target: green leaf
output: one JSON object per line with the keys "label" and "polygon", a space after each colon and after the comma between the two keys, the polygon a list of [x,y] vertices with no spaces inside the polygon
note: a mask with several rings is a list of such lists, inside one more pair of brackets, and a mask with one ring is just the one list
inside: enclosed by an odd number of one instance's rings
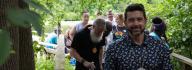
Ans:
{"label": "green leaf", "polygon": [[40,15],[35,12],[31,11],[28,12],[29,17],[30,17],[32,18],[28,19],[29,23],[30,21],[32,25],[35,30],[37,31],[38,35],[41,35],[42,33],[42,25],[41,24],[43,23]]}
{"label": "green leaf", "polygon": [[51,15],[53,15],[51,12],[42,5],[33,1],[34,0],[24,0],[24,2],[25,2],[34,8],[45,12]]}
{"label": "green leaf", "polygon": [[7,10],[8,14],[7,12],[7,17],[8,21],[12,23],[13,24],[23,27],[29,27],[30,25],[27,21],[26,19],[31,18],[26,15],[26,10],[24,10],[12,8],[12,9]]}
{"label": "green leaf", "polygon": [[42,25],[42,20],[40,15],[35,12],[31,11],[27,9],[9,9],[8,12],[7,17],[10,22],[14,24],[22,27],[26,27],[26,28],[31,26],[32,23],[32,25],[37,32],[39,36],[40,34],[41,36],[42,31],[42,27],[41,23]]}
{"label": "green leaf", "polygon": [[1,30],[0,28],[0,57],[1,55],[0,60],[0,65],[3,64],[9,55],[10,54],[10,50],[11,46],[10,48],[11,44],[8,32],[4,31],[6,30]]}

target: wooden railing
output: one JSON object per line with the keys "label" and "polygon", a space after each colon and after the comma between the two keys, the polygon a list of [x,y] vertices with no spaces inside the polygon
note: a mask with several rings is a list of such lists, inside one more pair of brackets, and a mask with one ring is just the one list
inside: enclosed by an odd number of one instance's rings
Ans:
{"label": "wooden railing", "polygon": [[52,46],[54,49],[44,47],[45,51],[45,52],[49,53],[56,54],[56,49],[55,48],[59,45],[53,44],[52,44],[44,42],[39,42],[38,41],[39,45],[48,46]]}
{"label": "wooden railing", "polygon": [[182,63],[182,67],[181,70],[192,70],[192,59],[190,59],[181,55],[174,53],[172,53],[171,56],[175,58],[180,62]]}

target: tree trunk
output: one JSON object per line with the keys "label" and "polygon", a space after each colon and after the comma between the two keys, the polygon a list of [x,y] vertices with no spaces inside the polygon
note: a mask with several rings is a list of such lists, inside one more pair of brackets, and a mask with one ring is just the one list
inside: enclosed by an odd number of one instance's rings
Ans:
{"label": "tree trunk", "polygon": [[[32,45],[32,38],[31,27],[29,28],[25,28],[19,27],[19,48],[20,46],[19,51],[20,54],[19,59],[19,63],[20,67],[19,65],[19,70],[35,70],[34,57],[34,53]],[[19,7],[23,9],[29,9],[28,5],[24,2],[22,1],[24,0],[19,0]]]}
{"label": "tree trunk", "polygon": [[[8,23],[6,19],[6,14],[5,16],[6,12],[5,13],[6,9],[14,7],[17,7],[18,0],[0,0],[0,28],[5,28],[5,30],[9,31],[12,44],[12,50],[16,51],[15,52],[14,54],[10,54],[9,58],[8,58],[4,64],[0,66],[0,70],[19,70],[19,39],[18,28]],[[11,27],[8,27],[9,26]]]}
{"label": "tree trunk", "polygon": [[0,65],[0,70],[35,70],[34,59],[34,55],[32,45],[32,37],[31,28],[25,28],[17,27],[11,24],[7,21],[6,16],[7,13],[5,11],[9,8],[14,8],[12,7],[21,8],[26,8],[28,7],[27,4],[26,4],[21,0],[0,0],[0,28],[4,28],[6,30],[10,33],[10,36],[12,44],[12,50],[16,51],[15,52],[14,54],[10,54],[9,58],[6,61],[3,65]]}
{"label": "tree trunk", "polygon": [[20,41],[19,42],[19,47],[20,45],[19,51],[20,55],[19,56],[19,70],[35,70],[34,57],[34,53],[32,45],[32,37],[31,28],[19,28],[19,35],[20,33],[19,37]]}

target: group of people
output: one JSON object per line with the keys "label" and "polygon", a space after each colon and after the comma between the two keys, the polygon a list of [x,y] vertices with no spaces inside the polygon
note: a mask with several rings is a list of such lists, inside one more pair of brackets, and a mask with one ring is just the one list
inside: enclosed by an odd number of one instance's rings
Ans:
{"label": "group of people", "polygon": [[114,15],[112,11],[108,11],[107,15],[108,19],[106,20],[99,16],[103,15],[99,13],[97,17],[91,25],[88,24],[89,20],[89,12],[85,10],[82,14],[82,22],[76,25],[70,30],[67,31],[66,41],[66,45],[69,49],[70,47],[70,55],[76,59],[76,66],[75,70],[172,70],[173,68],[170,62],[170,55],[171,51],[169,50],[169,46],[167,40],[166,34],[165,33],[166,29],[166,25],[164,21],[159,17],[154,17],[152,20],[153,25],[152,23],[151,31],[148,31],[145,27],[145,26],[147,22],[147,17],[146,15],[144,6],[142,4],[134,3],[136,4],[131,4],[127,6],[125,10],[124,15],[119,13],[115,15]]}

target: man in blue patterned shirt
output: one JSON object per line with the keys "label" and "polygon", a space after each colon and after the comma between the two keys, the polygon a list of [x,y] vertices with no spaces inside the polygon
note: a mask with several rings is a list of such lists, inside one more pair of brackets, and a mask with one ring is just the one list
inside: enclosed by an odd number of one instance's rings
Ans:
{"label": "man in blue patterned shirt", "polygon": [[125,24],[128,30],[128,35],[121,39],[112,43],[106,52],[105,62],[104,66],[104,70],[172,70],[172,66],[170,62],[170,51],[164,46],[167,46],[160,41],[155,39],[144,32],[145,28],[145,25],[147,21],[147,18],[145,12],[144,6],[141,4],[130,4],[126,9],[124,15],[125,20]]}

